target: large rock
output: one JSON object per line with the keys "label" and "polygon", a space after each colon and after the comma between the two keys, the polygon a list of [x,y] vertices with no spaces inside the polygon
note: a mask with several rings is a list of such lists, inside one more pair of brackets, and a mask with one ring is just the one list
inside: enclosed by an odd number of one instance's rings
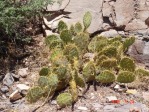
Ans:
{"label": "large rock", "polygon": [[115,21],[117,26],[125,25],[129,23],[128,22],[134,18],[134,7],[135,1],[133,0],[116,0],[114,7],[115,6],[116,21]]}
{"label": "large rock", "polygon": [[125,28],[125,31],[132,31],[142,29],[146,29],[147,27],[147,25],[145,25],[145,22],[139,19],[134,19],[132,22],[127,24]]}
{"label": "large rock", "polygon": [[149,42],[145,42],[141,40],[136,40],[134,44],[129,48],[128,53],[128,54],[134,58],[137,62],[144,64],[149,65]]}
{"label": "large rock", "polygon": [[139,20],[140,19],[144,21],[145,21],[145,18],[146,20],[149,16],[149,9],[148,11],[149,5],[149,1],[147,0],[138,0],[138,2],[139,10],[137,12]]}
{"label": "large rock", "polygon": [[13,73],[7,73],[4,78],[3,80],[3,84],[9,87],[10,86],[14,83]]}
{"label": "large rock", "polygon": [[[49,12],[51,9],[51,11],[55,11],[57,8],[57,10],[65,8],[64,12],[69,12],[69,14],[66,14],[70,17],[68,18],[70,19],[63,17],[59,19],[58,20],[58,21],[62,19],[64,19],[65,22],[69,25],[75,23],[79,21],[82,23],[83,15],[84,15],[86,11],[90,11],[92,15],[92,22],[88,30],[91,34],[92,33],[96,31],[100,29],[98,28],[101,28],[103,20],[102,19],[102,15],[101,11],[102,7],[102,2],[104,1],[100,0],[82,0],[78,2],[79,1],[74,0],[70,0],[70,3],[69,0],[63,0],[61,4],[60,3],[61,7],[60,5],[59,7],[57,3],[56,3],[52,5],[56,5],[54,6],[49,5],[48,8]],[[57,24],[59,22],[55,21],[54,22],[53,24]],[[56,7],[52,9],[51,7]],[[67,6],[68,1],[69,3]],[[55,15],[58,16],[60,15]],[[66,5],[66,9],[65,7]],[[48,20],[49,22],[49,19]]]}

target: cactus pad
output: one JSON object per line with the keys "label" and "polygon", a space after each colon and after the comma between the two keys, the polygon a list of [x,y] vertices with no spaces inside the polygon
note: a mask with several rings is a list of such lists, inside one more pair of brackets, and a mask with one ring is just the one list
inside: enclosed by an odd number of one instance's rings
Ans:
{"label": "cactus pad", "polygon": [[42,87],[37,86],[33,87],[28,91],[28,92],[26,96],[27,100],[32,103],[36,102],[38,100],[42,97],[43,92],[41,88]]}
{"label": "cactus pad", "polygon": [[68,28],[67,24],[61,20],[60,22],[59,20],[58,27],[58,31],[61,32],[64,30],[67,30]]}
{"label": "cactus pad", "polygon": [[57,66],[59,67],[55,67],[53,70],[54,73],[57,74],[59,80],[62,80],[66,78],[66,76],[67,68],[64,66]]}
{"label": "cactus pad", "polygon": [[74,36],[76,35],[75,28],[73,25],[71,25],[69,30],[70,30],[71,35]]}
{"label": "cactus pad", "polygon": [[63,50],[58,48],[56,48],[51,51],[50,60],[52,63],[52,64],[57,66],[61,65],[66,66],[68,64],[68,60],[67,59],[63,54]]}
{"label": "cactus pad", "polygon": [[95,67],[93,62],[91,61],[87,63],[86,63],[83,68],[82,75],[83,73],[83,77],[84,77],[86,82],[93,81],[95,78]]}
{"label": "cactus pad", "polygon": [[131,72],[135,71],[135,65],[134,61],[130,58],[129,57],[126,57],[122,58],[120,62],[120,66],[122,70],[131,71]]}
{"label": "cactus pad", "polygon": [[50,82],[49,81],[48,77],[44,76],[40,76],[38,80],[38,85],[42,88],[44,88],[49,85]]}
{"label": "cactus pad", "polygon": [[96,81],[103,83],[113,83],[115,80],[115,76],[111,71],[107,70],[104,71],[97,76],[96,77]]}
{"label": "cactus pad", "polygon": [[49,74],[50,70],[49,68],[45,67],[44,67],[40,70],[39,75],[42,76],[47,76]]}
{"label": "cactus pad", "polygon": [[83,88],[84,86],[85,88],[85,81],[83,77],[82,77],[77,74],[74,76],[75,81],[78,86]]}
{"label": "cactus pad", "polygon": [[117,60],[114,58],[110,58],[112,59],[107,59],[102,61],[100,65],[102,67],[100,68],[109,69],[116,68],[117,66]]}
{"label": "cactus pad", "polygon": [[135,71],[136,75],[141,76],[149,76],[149,70],[145,70],[145,69],[140,68]]}
{"label": "cactus pad", "polygon": [[128,50],[129,46],[131,46],[135,41],[135,37],[130,37],[126,39],[123,43],[123,50],[126,51]]}
{"label": "cactus pad", "polygon": [[76,46],[77,46],[81,53],[83,53],[87,51],[87,47],[89,42],[89,34],[83,32],[78,34],[77,34],[74,38],[73,40]]}
{"label": "cactus pad", "polygon": [[59,94],[57,98],[56,99],[56,100],[58,104],[61,108],[68,106],[70,106],[73,102],[72,95],[69,93],[63,93]]}
{"label": "cactus pad", "polygon": [[84,30],[84,31],[90,26],[92,19],[91,13],[90,12],[86,12],[83,18]]}
{"label": "cactus pad", "polygon": [[77,85],[74,79],[72,79],[72,81],[71,79],[69,83],[70,87],[70,92],[72,96],[74,102],[77,101],[78,97],[78,94]]}
{"label": "cactus pad", "polygon": [[118,53],[117,48],[113,46],[109,46],[105,47],[102,51],[102,54],[106,55],[104,56],[110,57],[108,58],[115,57],[116,58]]}
{"label": "cactus pad", "polygon": [[75,25],[75,32],[78,33],[82,32],[83,30],[82,26],[80,22],[77,22]]}
{"label": "cactus pad", "polygon": [[45,42],[47,46],[49,46],[50,49],[52,49],[56,47],[60,47],[61,49],[62,45],[62,41],[58,36],[54,35],[48,35],[50,36],[46,37]]}
{"label": "cactus pad", "polygon": [[68,59],[69,60],[73,60],[75,58],[79,58],[79,52],[77,46],[74,44],[69,44],[65,46],[64,50],[64,54]]}
{"label": "cactus pad", "polygon": [[88,46],[89,51],[96,52],[98,52],[102,50],[108,43],[108,39],[105,37],[99,36],[97,36],[93,38],[90,42]]}
{"label": "cactus pad", "polygon": [[67,43],[72,41],[72,35],[70,31],[68,30],[64,30],[60,33],[60,37],[63,41],[63,42],[67,44]]}
{"label": "cactus pad", "polygon": [[135,76],[134,73],[127,71],[122,71],[120,72],[119,73],[117,79],[118,82],[123,83],[130,83],[134,81],[135,80]]}

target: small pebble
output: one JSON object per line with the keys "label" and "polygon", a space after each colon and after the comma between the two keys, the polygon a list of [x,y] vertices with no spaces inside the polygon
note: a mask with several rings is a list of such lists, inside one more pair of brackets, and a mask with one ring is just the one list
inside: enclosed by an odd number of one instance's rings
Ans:
{"label": "small pebble", "polygon": [[85,107],[80,106],[79,108],[78,106],[78,110],[80,110],[87,111],[88,109],[89,108]]}
{"label": "small pebble", "polygon": [[2,88],[1,86],[1,90],[4,94],[5,93],[9,92],[9,88],[7,86],[3,86]]}

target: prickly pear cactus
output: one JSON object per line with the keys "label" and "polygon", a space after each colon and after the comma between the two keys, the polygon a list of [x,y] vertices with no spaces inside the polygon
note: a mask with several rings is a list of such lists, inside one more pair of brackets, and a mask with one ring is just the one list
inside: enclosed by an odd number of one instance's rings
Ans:
{"label": "prickly pear cactus", "polygon": [[[72,36],[74,36],[76,35],[75,27],[72,25],[71,25],[69,30]],[[73,38],[74,37],[72,37],[72,38]]]}
{"label": "prickly pear cactus", "polygon": [[135,71],[136,75],[141,76],[149,76],[149,70],[146,70],[142,68],[139,68]]}
{"label": "prickly pear cactus", "polygon": [[90,42],[88,46],[89,51],[94,52],[98,52],[102,50],[108,43],[108,39],[105,37],[99,36],[97,36],[93,38]]}
{"label": "prickly pear cactus", "polygon": [[108,40],[108,43],[111,44],[114,42],[114,43],[117,42],[122,42],[122,37],[120,36],[116,36],[118,37],[115,37],[111,39]]}
{"label": "prickly pear cactus", "polygon": [[71,81],[70,79],[69,86],[70,84],[70,89],[69,89],[72,96],[73,101],[76,102],[78,99],[78,94],[77,85],[74,79],[72,79]]}
{"label": "prickly pear cactus", "polygon": [[50,35],[46,37],[45,42],[47,46],[51,46],[51,42],[55,40],[59,39],[58,36],[54,35]]}
{"label": "prickly pear cactus", "polygon": [[91,61],[89,62],[88,62],[84,65],[82,73],[84,77],[86,82],[89,82],[95,80],[95,66],[93,62]]}
{"label": "prickly pear cactus", "polygon": [[92,19],[91,13],[90,12],[86,12],[83,18],[84,30],[84,31],[90,26]]}
{"label": "prickly pear cactus", "polygon": [[62,108],[64,108],[64,107],[72,105],[73,101],[72,95],[69,93],[61,93],[61,95],[60,93],[56,99],[58,105]]}
{"label": "prickly pear cactus", "polygon": [[43,89],[42,91],[41,87],[37,86],[33,87],[28,91],[28,92],[26,96],[27,100],[32,103],[35,102],[41,98],[43,94]]}
{"label": "prickly pear cactus", "polygon": [[77,46],[74,44],[69,44],[65,46],[64,50],[64,54],[67,58],[69,60],[74,60],[72,59],[77,58],[78,60],[79,56],[79,52]]}
{"label": "prickly pear cactus", "polygon": [[135,76],[133,72],[127,71],[120,71],[117,78],[117,81],[121,83],[130,83],[134,81],[135,80]]}
{"label": "prickly pear cactus", "polygon": [[50,82],[49,83],[49,78],[45,76],[40,76],[38,80],[38,85],[42,88],[44,88],[48,86]]}
{"label": "prickly pear cactus", "polygon": [[63,46],[63,42],[62,41],[58,36],[54,35],[49,35],[51,36],[46,37],[45,42],[47,46],[51,49],[58,47],[56,48],[62,48]]}
{"label": "prickly pear cactus", "polygon": [[130,37],[126,39],[123,43],[123,50],[126,51],[127,51],[130,46],[135,42],[135,37]]}
{"label": "prickly pear cactus", "polygon": [[83,31],[83,28],[80,22],[78,22],[75,24],[75,28],[74,29],[76,33],[79,33]]}
{"label": "prickly pear cactus", "polygon": [[56,74],[51,73],[48,78],[49,78],[49,86],[54,87],[52,88],[57,88],[59,82],[58,77]]}
{"label": "prickly pear cactus", "polygon": [[78,86],[83,88],[84,86],[85,88],[85,81],[83,77],[84,76],[80,76],[77,74],[75,74],[74,78],[76,83]]}
{"label": "prickly pear cactus", "polygon": [[96,81],[103,83],[113,83],[115,80],[116,79],[114,73],[110,72],[112,71],[106,70],[101,73],[97,75],[99,76],[96,76]]}
{"label": "prickly pear cactus", "polygon": [[50,70],[49,68],[45,67],[44,67],[40,70],[39,75],[42,76],[47,76],[49,74]]}
{"label": "prickly pear cactus", "polygon": [[118,53],[117,48],[113,46],[108,46],[104,48],[101,52],[101,53],[110,58],[113,57],[115,57],[116,58]]}
{"label": "prickly pear cactus", "polygon": [[89,41],[89,34],[87,33],[82,32],[78,34],[77,34],[74,38],[73,40],[75,44],[78,48],[81,54],[85,53],[86,51],[87,53],[87,48]]}
{"label": "prickly pear cactus", "polygon": [[68,28],[67,24],[63,21],[60,21],[58,24],[58,31],[61,32],[64,30],[67,30]]}
{"label": "prickly pear cactus", "polygon": [[57,74],[59,80],[63,80],[67,78],[67,67],[65,66],[57,66],[59,67],[54,67],[53,70],[54,73]]}
{"label": "prickly pear cactus", "polygon": [[60,33],[60,37],[65,44],[66,42],[66,44],[72,41],[72,35],[70,31],[68,30],[64,30]]}
{"label": "prickly pear cactus", "polygon": [[100,55],[102,56],[96,56],[95,58],[96,62],[96,66],[100,66],[100,65],[103,61],[108,59],[108,57],[104,55]]}
{"label": "prickly pear cactus", "polygon": [[124,70],[134,72],[136,67],[134,62],[131,58],[127,57],[123,57],[120,62],[120,66],[122,70]]}
{"label": "prickly pear cactus", "polygon": [[63,49],[56,48],[51,51],[50,60],[51,61],[53,66],[57,66],[61,65],[65,66],[69,64],[67,63],[69,63],[67,59],[64,55],[63,53]]}
{"label": "prickly pear cactus", "polygon": [[110,58],[112,59],[107,59],[102,61],[100,65],[102,67],[100,68],[109,69],[113,69],[117,67],[117,60],[114,58]]}
{"label": "prickly pear cactus", "polygon": [[[50,96],[54,95],[55,92],[63,90],[69,87],[69,93],[64,93],[60,94],[57,98],[57,102],[60,107],[68,106],[74,103],[78,100],[78,86],[82,88],[86,87],[86,83],[95,81],[101,83],[112,83],[116,81],[122,83],[130,83],[134,81],[136,77],[141,76],[149,76],[149,72],[141,69],[136,70],[136,66],[134,62],[130,57],[125,57],[125,53],[128,49],[130,45],[134,43],[135,39],[136,38],[132,37],[124,39],[121,37],[108,38],[96,35],[93,37],[87,32],[87,28],[90,26],[92,18],[90,12],[86,12],[83,18],[83,27],[80,22],[78,22],[70,27],[69,27],[62,21],[59,22],[58,27],[58,35],[52,35],[48,36],[45,40],[46,45],[50,48],[50,57],[49,55],[51,65],[50,70],[46,67],[42,68],[39,73],[40,76],[38,80],[38,85],[30,89],[27,95],[27,99],[31,102],[35,102],[42,97]],[[92,56],[86,58],[86,54],[92,54]]]}

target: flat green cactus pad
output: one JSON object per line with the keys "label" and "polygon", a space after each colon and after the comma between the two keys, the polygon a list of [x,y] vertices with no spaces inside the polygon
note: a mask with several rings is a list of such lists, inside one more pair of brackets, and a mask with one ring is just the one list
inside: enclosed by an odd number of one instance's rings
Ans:
{"label": "flat green cactus pad", "polygon": [[34,87],[32,87],[28,92],[26,96],[27,100],[32,103],[36,102],[38,100],[42,97],[43,91],[41,88],[42,87],[36,86]]}
{"label": "flat green cactus pad", "polygon": [[135,42],[135,37],[130,37],[126,39],[123,43],[123,50],[126,51],[127,51],[130,46]]}
{"label": "flat green cactus pad", "polygon": [[149,70],[147,70],[139,68],[140,69],[138,69],[135,71],[136,75],[141,76],[149,76]]}
{"label": "flat green cactus pad", "polygon": [[38,85],[42,88],[44,88],[49,85],[50,82],[49,81],[48,77],[44,76],[40,76],[38,80]]}
{"label": "flat green cactus pad", "polygon": [[69,44],[65,46],[64,50],[64,54],[68,59],[69,60],[74,60],[72,59],[77,58],[78,60],[79,56],[79,52],[77,46],[74,44]]}
{"label": "flat green cactus pad", "polygon": [[64,30],[67,30],[68,28],[67,24],[63,21],[61,21],[63,20],[59,21],[58,26],[58,31],[61,32]]}
{"label": "flat green cactus pad", "polygon": [[62,93],[59,95],[58,96],[56,99],[58,105],[63,108],[64,107],[72,105],[73,101],[72,96],[70,93]]}
{"label": "flat green cactus pad", "polygon": [[82,32],[83,30],[83,28],[80,22],[77,22],[75,25],[75,32],[78,33]]}
{"label": "flat green cactus pad", "polygon": [[103,54],[108,57],[111,58],[111,57],[115,57],[116,58],[118,54],[117,48],[113,46],[109,46],[105,47],[102,51],[102,55]]}
{"label": "flat green cactus pad", "polygon": [[58,77],[56,74],[50,74],[48,78],[49,78],[49,86],[56,88],[57,87],[59,82]]}
{"label": "flat green cactus pad", "polygon": [[87,47],[89,42],[89,34],[82,32],[78,34],[74,37],[74,39],[73,40],[75,44],[78,48],[81,53],[83,53],[87,51]]}
{"label": "flat green cactus pad", "polygon": [[110,58],[112,59],[106,59],[102,61],[100,65],[102,67],[100,68],[108,69],[112,69],[113,67],[113,69],[117,67],[117,60],[114,58]]}
{"label": "flat green cactus pad", "polygon": [[63,41],[63,42],[67,44],[67,43],[72,41],[72,33],[68,30],[64,30],[60,33],[60,37]]}
{"label": "flat green cactus pad", "polygon": [[49,74],[50,70],[49,68],[45,67],[44,67],[40,70],[39,75],[42,76],[47,76]]}
{"label": "flat green cactus pad", "polygon": [[134,62],[131,58],[127,57],[123,57],[120,62],[120,66],[122,70],[131,71],[131,72],[135,71],[135,69],[136,67]]}
{"label": "flat green cactus pad", "polygon": [[133,72],[125,71],[121,71],[118,75],[117,80],[118,82],[123,83],[130,83],[134,81],[135,80],[135,76]]}
{"label": "flat green cactus pad", "polygon": [[83,73],[83,77],[84,77],[86,82],[93,81],[95,78],[95,67],[94,63],[90,61],[91,62],[86,63],[83,68],[82,75]]}
{"label": "flat green cactus pad", "polygon": [[105,37],[99,36],[97,36],[93,38],[90,42],[88,46],[89,51],[96,52],[98,52],[102,50],[108,43],[108,39]]}
{"label": "flat green cactus pad", "polygon": [[86,12],[83,18],[84,30],[85,30],[90,26],[92,19],[92,17],[90,12]]}
{"label": "flat green cactus pad", "polygon": [[57,74],[59,80],[63,80],[67,78],[67,68],[64,66],[57,66],[59,67],[55,67],[53,70],[54,73]]}
{"label": "flat green cactus pad", "polygon": [[115,75],[111,72],[112,71],[106,70],[101,73],[96,77],[96,81],[103,83],[113,83],[115,80]]}
{"label": "flat green cactus pad", "polygon": [[74,102],[77,101],[78,97],[78,94],[77,85],[74,79],[72,79],[71,81],[70,79],[69,86],[70,84],[70,89],[69,89],[72,96]]}
{"label": "flat green cactus pad", "polygon": [[77,74],[76,74],[74,78],[76,83],[78,86],[83,88],[84,86],[85,88],[85,82],[84,78],[80,76]]}

